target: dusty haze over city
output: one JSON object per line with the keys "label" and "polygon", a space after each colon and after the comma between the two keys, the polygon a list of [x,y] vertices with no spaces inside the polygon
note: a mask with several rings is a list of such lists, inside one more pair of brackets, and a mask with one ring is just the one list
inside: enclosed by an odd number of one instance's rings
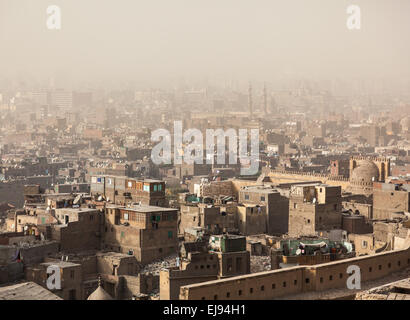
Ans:
{"label": "dusty haze over city", "polygon": [[[140,300],[133,312],[148,311],[152,319],[223,318],[255,318],[256,311],[284,309],[294,317],[327,316],[320,308],[275,305],[274,300],[410,300],[410,0],[0,0],[0,309],[2,300]],[[14,304],[13,313],[33,315],[33,310]],[[58,307],[56,315],[65,314],[79,309]],[[93,309],[93,318],[104,309],[105,304]],[[353,311],[339,304],[334,310]],[[41,309],[41,315],[51,313],[47,306]]]}
{"label": "dusty haze over city", "polygon": [[[410,2],[405,0],[388,1],[384,0],[337,0],[333,1],[321,0],[298,1],[246,0],[171,0],[123,0],[119,2],[107,0],[73,0],[69,1],[27,0],[0,0],[0,69],[2,78],[45,81],[50,78],[58,79],[73,86],[104,81],[115,84],[119,82],[133,81],[142,85],[153,86],[171,83],[179,79],[215,81],[236,81],[263,80],[278,84],[282,79],[296,78],[329,79],[340,78],[347,81],[381,79],[393,88],[394,84],[409,85],[410,63],[410,44],[404,35],[410,28],[410,20],[407,15],[410,10]],[[51,4],[60,6],[62,14],[62,30],[47,30],[46,25],[46,8]],[[362,29],[357,31],[346,29],[347,7],[351,4],[360,5],[362,16]]]}

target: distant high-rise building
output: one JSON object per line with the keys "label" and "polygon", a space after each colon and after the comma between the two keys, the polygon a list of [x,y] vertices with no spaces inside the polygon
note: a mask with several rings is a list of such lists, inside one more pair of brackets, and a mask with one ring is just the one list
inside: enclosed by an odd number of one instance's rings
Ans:
{"label": "distant high-rise building", "polygon": [[253,108],[252,91],[252,86],[250,82],[248,90],[248,107],[249,105],[250,118],[254,117],[253,116]]}
{"label": "distant high-rise building", "polygon": [[34,103],[38,105],[46,105],[48,102],[48,93],[45,91],[39,91],[35,92],[31,92],[29,95],[29,96]]}
{"label": "distant high-rise building", "polygon": [[264,109],[264,113],[266,116],[268,112],[267,109],[267,94],[266,83],[264,83],[263,94]]}
{"label": "distant high-rise building", "polygon": [[270,99],[271,101],[270,105],[271,113],[275,113],[277,112],[277,108],[276,101],[273,95],[272,94]]}
{"label": "distant high-rise building", "polygon": [[57,90],[57,91],[50,92],[49,99],[49,104],[52,106],[62,107],[64,109],[72,108],[73,102],[73,96],[72,92],[65,91],[61,90]]}

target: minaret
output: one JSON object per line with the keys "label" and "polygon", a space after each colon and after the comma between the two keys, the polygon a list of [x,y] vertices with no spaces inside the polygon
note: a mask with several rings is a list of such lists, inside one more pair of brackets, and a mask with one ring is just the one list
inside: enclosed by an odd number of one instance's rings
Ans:
{"label": "minaret", "polygon": [[249,105],[250,118],[253,118],[253,113],[252,106],[253,108],[252,93],[252,87],[251,83],[249,83],[248,96],[248,107]]}
{"label": "minaret", "polygon": [[266,82],[264,83],[263,94],[264,110],[264,112],[265,116],[266,116],[268,112],[267,109],[267,95]]}

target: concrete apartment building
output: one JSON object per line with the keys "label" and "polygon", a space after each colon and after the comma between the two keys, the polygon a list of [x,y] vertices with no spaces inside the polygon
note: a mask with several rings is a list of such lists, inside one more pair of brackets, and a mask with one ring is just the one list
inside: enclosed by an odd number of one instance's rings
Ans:
{"label": "concrete apartment building", "polygon": [[103,233],[103,249],[110,250],[116,252],[127,253],[135,255],[138,261],[144,264],[177,252],[178,247],[177,228],[177,210],[175,209],[143,205],[138,205],[131,207],[127,207],[115,205],[108,205],[105,210],[105,223]]}

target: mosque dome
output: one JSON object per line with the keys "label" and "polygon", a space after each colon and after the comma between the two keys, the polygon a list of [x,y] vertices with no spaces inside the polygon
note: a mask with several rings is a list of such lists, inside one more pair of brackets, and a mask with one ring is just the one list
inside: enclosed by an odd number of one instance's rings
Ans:
{"label": "mosque dome", "polygon": [[353,169],[352,174],[350,178],[350,182],[354,184],[367,185],[371,184],[375,181],[379,181],[379,170],[378,168],[372,161],[368,160],[363,160],[365,161],[361,161],[355,169]]}
{"label": "mosque dome", "polygon": [[113,300],[113,298],[105,291],[101,285],[100,281],[98,288],[86,299],[89,300]]}

